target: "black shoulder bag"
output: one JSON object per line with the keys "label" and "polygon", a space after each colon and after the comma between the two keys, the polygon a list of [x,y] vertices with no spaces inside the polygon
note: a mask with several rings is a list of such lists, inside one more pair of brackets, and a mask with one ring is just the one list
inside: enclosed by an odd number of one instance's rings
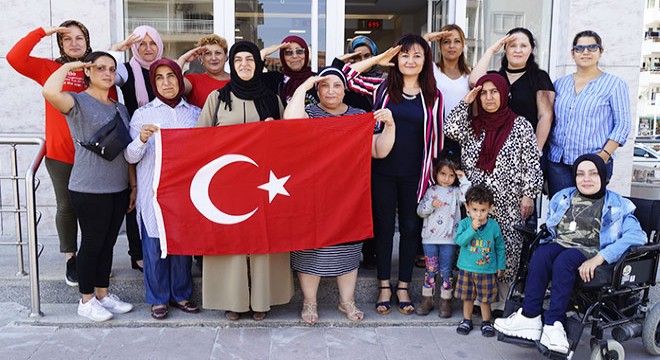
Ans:
{"label": "black shoulder bag", "polygon": [[77,141],[81,146],[95,153],[107,161],[112,161],[130,144],[132,140],[128,131],[120,115],[118,107],[116,106],[117,110],[114,119],[100,129],[86,142]]}

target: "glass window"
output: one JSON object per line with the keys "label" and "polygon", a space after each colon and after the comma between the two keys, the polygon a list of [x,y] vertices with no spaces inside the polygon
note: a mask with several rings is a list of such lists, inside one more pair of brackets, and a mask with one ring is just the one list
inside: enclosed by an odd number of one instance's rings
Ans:
{"label": "glass window", "polygon": [[[549,60],[552,8],[552,0],[541,0],[537,1],[517,0],[502,1],[490,0],[466,0],[465,18],[462,26],[467,38],[466,43],[467,48],[465,52],[467,61],[471,66],[475,65],[485,50],[502,37],[511,29],[517,27],[524,27],[528,29],[534,34],[537,44],[535,52],[536,60],[541,68],[548,70]],[[434,5],[442,5],[434,7],[433,20],[433,30],[438,31],[441,26],[448,23],[444,8],[445,0],[441,1],[434,1]],[[499,69],[503,52],[501,51],[491,59],[490,69]],[[441,22],[436,20],[441,16]]]}
{"label": "glass window", "polygon": [[148,25],[157,29],[164,43],[163,57],[175,59],[193,47],[201,36],[213,33],[213,0],[124,0],[125,28],[125,37],[129,36],[137,26]]}
{"label": "glass window", "polygon": [[[236,0],[235,9],[236,13],[235,24],[235,39],[252,41],[260,48],[281,43],[284,38],[291,35],[299,36],[306,41],[310,49],[310,57],[318,51],[318,67],[325,66],[326,41],[325,37],[326,27],[326,0],[318,0],[318,26],[318,49],[313,49],[312,28],[312,1],[252,0]],[[266,58],[266,66],[269,71],[279,71],[281,67],[278,51]]]}
{"label": "glass window", "polygon": [[402,35],[407,33],[424,34],[427,30],[427,18],[428,4],[427,0],[384,1],[368,0],[346,0],[345,30],[344,34],[345,44],[344,52],[348,50],[349,43],[355,36],[362,35],[369,37],[376,43],[379,52],[386,50],[394,44]]}

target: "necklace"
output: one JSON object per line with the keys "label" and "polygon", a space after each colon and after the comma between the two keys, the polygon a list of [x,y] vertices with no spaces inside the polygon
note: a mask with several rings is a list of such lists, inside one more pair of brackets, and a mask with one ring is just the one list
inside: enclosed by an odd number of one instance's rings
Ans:
{"label": "necklace", "polygon": [[417,95],[407,95],[407,94],[402,92],[402,95],[404,99],[408,100],[412,100],[416,99]]}
{"label": "necklace", "polygon": [[571,232],[575,231],[577,227],[576,218],[578,217],[584,212],[588,209],[589,209],[597,202],[592,202],[591,204],[587,206],[575,215],[575,207],[573,204],[571,207],[571,212],[572,220],[569,224],[569,229]]}
{"label": "necklace", "polygon": [[525,67],[518,69],[511,69],[507,67],[506,72],[511,73],[521,73],[526,71],[528,69]]}

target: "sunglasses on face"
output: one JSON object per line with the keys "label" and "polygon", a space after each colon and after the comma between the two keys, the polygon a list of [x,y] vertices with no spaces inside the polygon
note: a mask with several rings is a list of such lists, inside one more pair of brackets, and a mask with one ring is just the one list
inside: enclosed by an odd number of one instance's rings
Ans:
{"label": "sunglasses on face", "polygon": [[301,48],[297,48],[299,49],[293,50],[287,49],[283,51],[284,55],[287,56],[292,56],[294,53],[298,55],[304,55],[305,51],[305,50]]}
{"label": "sunglasses on face", "polygon": [[576,45],[572,47],[573,52],[578,53],[583,53],[585,49],[592,53],[595,52],[599,51],[602,47],[598,44],[591,44],[587,45]]}

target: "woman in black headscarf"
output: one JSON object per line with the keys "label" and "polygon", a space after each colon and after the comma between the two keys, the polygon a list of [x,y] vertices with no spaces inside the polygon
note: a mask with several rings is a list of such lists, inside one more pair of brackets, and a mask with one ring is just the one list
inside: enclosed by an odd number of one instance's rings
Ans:
{"label": "woman in black headscarf", "polygon": [[[290,254],[286,252],[273,254],[252,254],[213,256],[204,256],[202,281],[203,297],[203,307],[209,309],[219,309],[226,310],[225,316],[228,320],[237,321],[242,313],[253,310],[252,318],[258,321],[264,319],[271,306],[288,303],[293,295],[293,280],[290,267]],[[198,120],[197,127],[233,125],[267,120],[280,119],[283,111],[282,103],[277,95],[266,88],[262,80],[262,72],[264,64],[260,56],[259,50],[252,42],[240,41],[232,46],[229,53],[230,81],[225,87],[210,94]]]}
{"label": "woman in black headscarf", "polygon": [[278,97],[266,87],[262,79],[264,63],[261,58],[259,50],[253,43],[246,41],[240,41],[232,46],[229,53],[230,83],[221,89],[209,94],[196,127],[229,125],[275,119],[280,119],[283,111],[282,103]]}
{"label": "woman in black headscarf", "polygon": [[[525,290],[525,295],[522,308],[508,318],[496,319],[494,326],[498,331],[507,335],[540,341],[542,345],[553,351],[567,353],[569,346],[563,325],[571,293],[578,275],[583,281],[588,282],[592,279],[596,268],[603,264],[616,262],[630,246],[645,244],[646,237],[633,213],[635,208],[631,201],[614,192],[606,189],[606,164],[597,154],[586,154],[577,158],[573,166],[573,174],[577,187],[571,187],[560,191],[550,201],[547,225],[552,235],[541,241],[542,245],[537,248],[532,257],[529,267]],[[541,317],[543,301],[549,281],[553,281],[549,307],[542,322]]]}

